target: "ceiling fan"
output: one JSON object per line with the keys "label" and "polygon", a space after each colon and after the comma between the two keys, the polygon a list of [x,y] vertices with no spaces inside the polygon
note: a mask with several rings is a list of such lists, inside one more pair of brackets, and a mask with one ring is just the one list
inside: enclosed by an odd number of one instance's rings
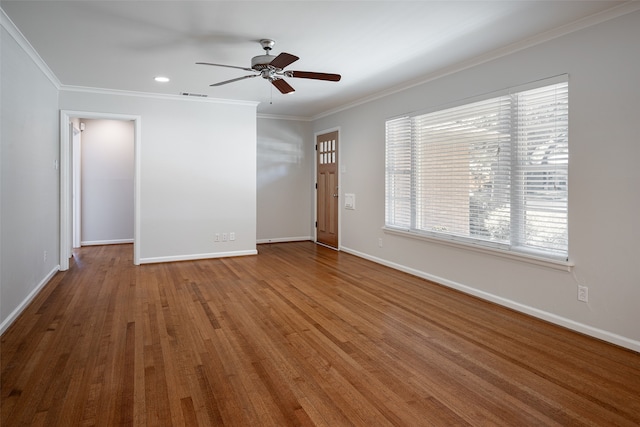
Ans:
{"label": "ceiling fan", "polygon": [[339,74],[335,74],[301,71],[286,71],[283,69],[299,59],[297,56],[283,52],[276,56],[269,54],[275,43],[275,41],[268,39],[261,39],[260,43],[266,54],[253,57],[251,61],[251,68],[204,62],[197,62],[198,65],[207,65],[239,69],[252,72],[252,74],[212,84],[210,86],[219,86],[238,81],[259,76],[271,82],[281,93],[286,94],[296,90],[284,80],[283,77],[301,78],[332,81],[338,81],[342,78]]}

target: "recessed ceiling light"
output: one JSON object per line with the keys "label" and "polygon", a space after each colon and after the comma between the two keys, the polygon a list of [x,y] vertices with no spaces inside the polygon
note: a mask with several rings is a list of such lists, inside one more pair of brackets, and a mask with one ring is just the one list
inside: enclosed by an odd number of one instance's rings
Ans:
{"label": "recessed ceiling light", "polygon": [[158,76],[153,79],[157,82],[161,82],[163,83],[168,82],[171,80],[167,77],[162,76]]}

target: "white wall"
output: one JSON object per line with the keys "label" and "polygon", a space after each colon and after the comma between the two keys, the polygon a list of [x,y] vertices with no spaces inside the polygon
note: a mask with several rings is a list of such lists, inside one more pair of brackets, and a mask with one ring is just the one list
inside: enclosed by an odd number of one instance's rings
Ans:
{"label": "white wall", "polygon": [[[249,254],[256,253],[256,103],[230,102],[158,96],[139,96],[101,91],[79,91],[63,88],[60,93],[60,108],[65,110],[135,115],[141,117],[140,166],[140,236],[139,247],[141,263]],[[214,235],[235,232],[236,241],[214,242]]]}
{"label": "white wall", "polygon": [[[342,192],[356,193],[358,210],[342,212],[341,240],[343,249],[398,267],[575,329],[640,351],[640,244],[640,192],[638,188],[640,181],[640,131],[637,123],[640,118],[640,56],[638,48],[640,37],[640,12],[636,12],[473,67],[317,120],[313,124],[314,131],[341,126],[341,162],[348,172],[341,176]],[[387,118],[408,112],[437,106],[563,73],[569,73],[570,106],[569,251],[575,266],[573,273],[560,271],[459,248],[384,233],[381,228],[384,223],[384,123]],[[577,283],[589,286],[589,304],[577,301]],[[383,238],[383,248],[378,248],[378,238]]]}
{"label": "white wall", "polygon": [[314,190],[313,185],[313,164],[315,152],[313,146],[310,122],[277,119],[259,118],[257,124],[257,242],[308,240],[313,238],[313,230],[311,225]]}
{"label": "white wall", "polygon": [[81,245],[133,242],[134,236],[134,125],[132,121],[83,119],[84,129],[81,133]]}
{"label": "white wall", "polygon": [[0,332],[4,331],[26,303],[36,292],[58,269],[58,232],[59,214],[58,171],[55,167],[58,157],[58,91],[56,85],[39,69],[31,58],[13,37],[13,27],[0,10],[2,25],[0,37],[0,109],[1,146],[0,151],[1,170],[0,211]]}

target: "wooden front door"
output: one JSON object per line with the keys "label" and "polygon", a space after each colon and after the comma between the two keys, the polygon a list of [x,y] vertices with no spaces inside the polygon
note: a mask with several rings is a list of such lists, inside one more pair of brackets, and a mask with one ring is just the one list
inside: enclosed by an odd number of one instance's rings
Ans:
{"label": "wooden front door", "polygon": [[317,242],[334,248],[338,248],[338,207],[339,195],[338,172],[338,131],[334,131],[329,133],[318,135],[316,139],[317,165]]}

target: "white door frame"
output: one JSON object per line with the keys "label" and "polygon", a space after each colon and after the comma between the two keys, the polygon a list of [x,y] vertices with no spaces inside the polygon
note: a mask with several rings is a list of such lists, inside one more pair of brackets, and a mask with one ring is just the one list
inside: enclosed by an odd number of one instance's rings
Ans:
{"label": "white door frame", "polygon": [[60,115],[60,270],[65,271],[69,269],[69,260],[72,254],[72,223],[73,216],[71,179],[73,170],[73,162],[71,156],[72,135],[70,133],[70,123],[72,118],[101,119],[133,121],[134,125],[134,221],[133,264],[140,265],[140,164],[141,116],[105,113],[65,110],[61,110]]}
{"label": "white door frame", "polygon": [[71,194],[72,198],[72,248],[79,248],[81,245],[81,168],[81,129],[76,129],[74,125],[70,124],[70,132],[72,132],[72,161],[71,165],[72,171],[72,190]]}

